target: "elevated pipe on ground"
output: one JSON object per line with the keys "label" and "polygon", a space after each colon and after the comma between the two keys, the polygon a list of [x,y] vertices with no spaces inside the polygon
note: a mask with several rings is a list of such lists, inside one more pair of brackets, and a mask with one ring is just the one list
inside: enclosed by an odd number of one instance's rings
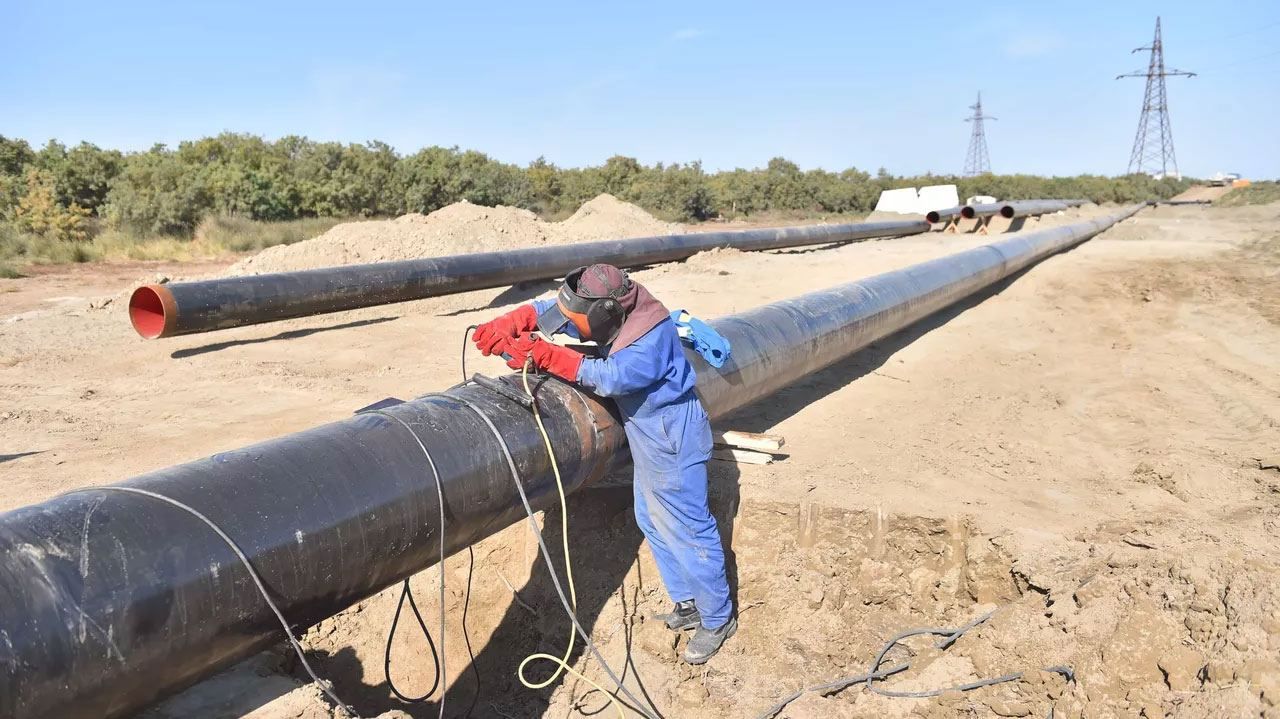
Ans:
{"label": "elevated pipe on ground", "polygon": [[1007,219],[1012,219],[1024,217],[1032,217],[1062,211],[1068,208],[1068,203],[1058,200],[1030,200],[1028,201],[1016,201],[1003,204],[1000,209],[1000,215]]}
{"label": "elevated pipe on ground", "polygon": [[[477,412],[486,414],[512,452],[535,510],[547,508],[556,500],[551,468],[533,418],[524,407],[478,385],[469,385],[383,409],[414,431],[383,415],[365,414],[134,478],[123,485],[163,494],[196,508],[229,533],[246,553],[290,622],[304,628],[437,562],[441,531],[451,554],[525,517],[498,438]],[[279,641],[279,626],[230,549],[193,517],[156,500],[104,490],[86,490],[0,515],[0,667],[0,717],[79,719],[126,716]],[[866,346],[1062,250],[1083,242],[1142,208],[1138,205],[1092,220],[1017,235],[1009,239],[718,319],[711,324],[733,344],[732,358],[717,370],[689,351],[697,373],[697,390],[712,417],[721,417],[839,361]],[[588,484],[625,457],[625,438],[608,405],[570,386],[548,379],[536,392],[569,492]],[[422,447],[431,454],[443,488],[445,527],[438,526],[439,502]],[[515,375],[502,379],[517,388]]]}
{"label": "elevated pipe on ground", "polygon": [[993,216],[999,214],[1003,205],[999,203],[987,203],[983,204],[967,205],[962,207],[961,211],[963,219],[973,219]]}
{"label": "elevated pipe on ground", "polygon": [[944,209],[931,211],[926,214],[926,220],[930,223],[936,223],[949,221],[962,216],[963,205]]}
{"label": "elevated pipe on ground", "polygon": [[189,334],[511,285],[519,282],[560,277],[583,264],[606,263],[626,268],[681,260],[708,249],[725,248],[756,251],[915,234],[929,231],[930,225],[922,220],[801,226],[647,237],[379,263],[168,284],[145,285],[136,289],[129,300],[129,319],[140,336],[150,339]]}

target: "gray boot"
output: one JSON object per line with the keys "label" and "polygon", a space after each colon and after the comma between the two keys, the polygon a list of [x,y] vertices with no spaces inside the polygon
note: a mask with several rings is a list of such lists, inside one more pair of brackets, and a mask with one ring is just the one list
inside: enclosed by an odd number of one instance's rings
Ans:
{"label": "gray boot", "polygon": [[669,630],[679,632],[700,627],[701,623],[700,613],[692,599],[687,601],[676,602],[671,612],[663,614],[654,615],[654,619],[662,621]]}
{"label": "gray boot", "polygon": [[704,664],[717,653],[725,641],[735,633],[738,625],[736,617],[732,617],[725,625],[713,630],[700,626],[690,640],[681,657],[686,663],[693,665]]}

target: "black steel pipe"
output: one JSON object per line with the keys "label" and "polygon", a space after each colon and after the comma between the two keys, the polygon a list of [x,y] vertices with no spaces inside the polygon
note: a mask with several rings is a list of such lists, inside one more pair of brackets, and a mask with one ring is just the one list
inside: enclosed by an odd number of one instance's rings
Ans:
{"label": "black steel pipe", "polygon": [[148,339],[209,331],[510,285],[518,282],[559,277],[579,266],[598,262],[630,267],[680,260],[709,249],[726,248],[756,251],[922,233],[931,229],[927,222],[919,220],[787,227],[658,236],[339,267],[190,282],[141,286],[130,297],[129,314],[134,329]]}
{"label": "black steel pipe", "polygon": [[1023,217],[1032,217],[1065,210],[1069,208],[1066,202],[1058,200],[1029,200],[1027,201],[1016,201],[1003,204],[1000,209],[1001,216],[1007,219],[1011,219]]}
{"label": "black steel pipe", "polygon": [[962,216],[963,205],[944,209],[931,211],[926,214],[926,220],[931,223],[937,223],[954,219]]}
{"label": "black steel pipe", "polygon": [[724,367],[716,370],[699,361],[697,365],[697,390],[712,417],[717,417],[765,397],[790,384],[839,361],[862,348],[1054,254],[1085,241],[1146,207],[1140,203],[1098,218],[1041,230],[1019,233],[1008,239],[715,320],[711,324],[732,343],[733,353]]}
{"label": "black steel pipe", "polygon": [[987,203],[985,204],[979,204],[962,206],[961,210],[963,219],[971,219],[987,217],[999,214],[1003,205],[998,203]]}
{"label": "black steel pipe", "polygon": [[[71,494],[0,516],[0,668],[0,716],[12,719],[83,719],[126,715],[280,641],[280,628],[231,550],[196,518],[150,498],[99,490]],[[440,500],[421,447],[405,427],[384,415],[366,414],[138,477],[125,483],[179,500],[199,510],[237,540],[289,621],[302,629],[438,561]],[[544,510],[556,501],[552,473],[530,413],[524,407],[475,384],[449,392],[457,398],[431,396],[383,409],[413,427],[438,469],[445,502],[447,552],[451,554],[521,519],[525,513],[496,436],[466,402],[473,403],[491,419],[514,454],[533,507]],[[607,407],[564,384],[547,382],[539,391],[540,406],[569,492],[603,474],[626,440]]]}
{"label": "black steel pipe", "polygon": [[[410,425],[434,459],[443,488],[447,524],[438,527],[438,498],[418,441],[400,423],[379,415],[363,415],[139,477],[125,483],[180,500],[198,509],[238,540],[290,621],[305,627],[436,562],[441,530],[451,554],[524,517],[498,439],[474,408],[490,417],[513,454],[535,508],[546,508],[554,499],[551,471],[532,417],[521,405],[476,384],[384,409]],[[112,717],[135,711],[278,641],[279,627],[228,548],[192,517],[160,502],[104,490],[87,490],[0,515],[0,667],[0,715],[15,719]],[[1141,205],[1094,220],[1043,230],[715,320],[712,325],[732,342],[733,354],[723,368],[713,369],[690,351],[698,376],[697,389],[713,418],[755,401],[991,284],[1092,236],[1139,210]],[[570,492],[596,479],[621,457],[625,439],[605,404],[568,386],[549,380],[539,390],[541,407]]]}

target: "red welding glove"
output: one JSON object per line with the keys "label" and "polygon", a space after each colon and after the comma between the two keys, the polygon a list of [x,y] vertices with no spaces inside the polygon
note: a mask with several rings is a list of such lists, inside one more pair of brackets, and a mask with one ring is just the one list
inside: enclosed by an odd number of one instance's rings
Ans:
{"label": "red welding glove", "polygon": [[512,369],[520,370],[524,365],[533,345],[536,341],[531,333],[525,333],[520,336],[506,341],[505,350],[510,357],[506,364]]}
{"label": "red welding glove", "polygon": [[537,314],[532,305],[527,304],[476,327],[473,337],[474,344],[484,356],[503,352],[509,341],[535,329],[537,325]]}
{"label": "red welding glove", "polygon": [[529,353],[533,360],[535,366],[568,381],[573,382],[577,380],[578,372],[584,356],[576,351],[538,338],[533,340]]}

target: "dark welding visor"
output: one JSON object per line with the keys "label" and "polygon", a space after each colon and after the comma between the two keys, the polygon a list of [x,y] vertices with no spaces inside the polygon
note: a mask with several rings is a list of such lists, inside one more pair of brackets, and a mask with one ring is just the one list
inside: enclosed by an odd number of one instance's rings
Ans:
{"label": "dark welding visor", "polygon": [[537,319],[537,325],[538,331],[548,338],[562,331],[571,322],[561,309],[558,303],[553,303],[550,307],[540,314]]}

